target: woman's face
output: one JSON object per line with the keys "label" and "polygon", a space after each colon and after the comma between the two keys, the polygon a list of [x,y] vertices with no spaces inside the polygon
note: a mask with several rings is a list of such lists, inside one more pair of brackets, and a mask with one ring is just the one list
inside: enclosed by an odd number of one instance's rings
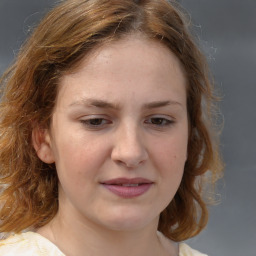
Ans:
{"label": "woman's face", "polygon": [[87,225],[92,225],[113,230],[129,230],[141,228],[152,224],[157,225],[159,215],[172,200],[180,184],[187,155],[188,125],[186,103],[186,81],[180,63],[172,53],[158,42],[153,41],[135,36],[130,36],[122,40],[103,46],[85,59],[78,70],[63,77],[60,82],[60,88],[56,103],[48,138],[50,153],[55,162],[59,179],[59,213],[71,219],[78,219]]}

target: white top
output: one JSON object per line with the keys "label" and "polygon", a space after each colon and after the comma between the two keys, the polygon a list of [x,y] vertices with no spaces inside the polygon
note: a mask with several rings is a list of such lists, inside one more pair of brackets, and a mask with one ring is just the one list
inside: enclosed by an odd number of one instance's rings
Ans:
{"label": "white top", "polygon": [[[25,232],[27,233],[17,234],[12,236],[5,240],[0,241],[0,256],[65,256],[54,244],[44,237],[36,233],[32,232]],[[184,243],[179,243],[179,256],[208,256],[201,253],[191,248]],[[163,238],[167,241],[167,238]]]}

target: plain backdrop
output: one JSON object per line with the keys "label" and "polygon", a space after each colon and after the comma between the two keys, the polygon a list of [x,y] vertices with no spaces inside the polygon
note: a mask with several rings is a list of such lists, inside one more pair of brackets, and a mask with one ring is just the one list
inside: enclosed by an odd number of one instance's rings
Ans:
{"label": "plain backdrop", "polygon": [[[199,236],[188,241],[190,245],[212,256],[256,256],[256,139],[256,5],[256,0],[180,0],[181,5],[186,9],[191,16],[192,26],[201,47],[207,56],[214,77],[223,97],[221,104],[221,110],[225,121],[221,141],[221,147],[226,165],[224,178],[218,185],[221,196],[221,204],[210,208],[210,220],[208,226]],[[46,12],[54,4],[54,0],[0,0],[0,74],[4,71],[13,61],[22,43],[33,27]]]}

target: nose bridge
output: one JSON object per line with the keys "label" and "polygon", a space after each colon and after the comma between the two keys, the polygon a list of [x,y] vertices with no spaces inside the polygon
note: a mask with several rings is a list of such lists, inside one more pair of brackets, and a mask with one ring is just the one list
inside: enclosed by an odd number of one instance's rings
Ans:
{"label": "nose bridge", "polygon": [[118,128],[116,134],[115,140],[115,144],[112,152],[112,156],[113,160],[123,164],[129,167],[135,167],[143,162],[147,159],[147,151],[144,144],[141,130],[139,126],[134,121],[128,120],[122,123]]}

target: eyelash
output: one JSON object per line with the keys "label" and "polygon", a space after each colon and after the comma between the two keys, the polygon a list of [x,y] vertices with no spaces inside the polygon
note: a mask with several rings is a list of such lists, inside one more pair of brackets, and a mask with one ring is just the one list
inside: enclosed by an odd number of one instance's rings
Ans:
{"label": "eyelash", "polygon": [[[110,121],[109,121],[103,118],[89,118],[91,119],[82,120],[84,119],[80,120],[81,123],[87,127],[92,128],[90,129],[95,129],[99,128],[97,129],[104,127],[104,125],[109,124],[112,122]],[[94,123],[93,125],[93,122],[96,122],[96,124]]]}
{"label": "eyelash", "polygon": [[[151,124],[157,127],[167,127],[173,124],[174,122],[175,121],[162,117],[152,117],[148,119],[145,123],[150,125]],[[151,122],[148,122],[148,120],[151,120]]]}
{"label": "eyelash", "polygon": [[[98,129],[102,129],[107,125],[112,123],[111,121],[103,118],[92,118],[84,120],[84,119],[80,120],[80,122],[88,128],[97,130]],[[170,126],[174,124],[174,120],[172,120],[162,117],[151,117],[147,119],[143,122],[147,125],[152,125],[157,128],[164,128]]]}

